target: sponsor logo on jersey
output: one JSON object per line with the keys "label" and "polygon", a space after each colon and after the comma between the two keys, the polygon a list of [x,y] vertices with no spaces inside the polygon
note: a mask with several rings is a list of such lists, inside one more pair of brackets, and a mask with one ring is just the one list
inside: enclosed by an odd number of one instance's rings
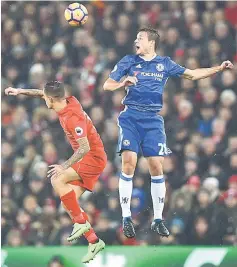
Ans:
{"label": "sponsor logo on jersey", "polygon": [[139,64],[135,67],[138,68],[142,68],[141,64]]}
{"label": "sponsor logo on jersey", "polygon": [[83,133],[83,129],[81,127],[77,127],[76,126],[75,131],[78,136],[81,136]]}
{"label": "sponsor logo on jersey", "polygon": [[162,71],[164,70],[164,65],[162,64],[157,64],[156,67],[157,71],[161,72]]}
{"label": "sponsor logo on jersey", "polygon": [[164,74],[158,73],[153,73],[141,72],[141,75],[144,76],[148,76],[152,77],[163,78],[164,76]]}
{"label": "sponsor logo on jersey", "polygon": [[130,145],[130,141],[128,140],[124,140],[123,143],[124,146],[129,146]]}

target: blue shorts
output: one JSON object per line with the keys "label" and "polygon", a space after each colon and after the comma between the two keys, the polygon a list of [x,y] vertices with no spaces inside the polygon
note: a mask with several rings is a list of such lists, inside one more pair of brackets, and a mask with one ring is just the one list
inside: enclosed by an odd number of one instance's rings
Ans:
{"label": "blue shorts", "polygon": [[119,134],[118,149],[120,153],[124,150],[129,150],[137,153],[142,152],[144,157],[159,156],[166,156],[172,153],[166,146],[166,137],[163,117],[159,115],[155,112],[146,111],[144,112],[129,108],[125,107],[124,111],[121,112],[118,119],[118,124],[120,132]]}

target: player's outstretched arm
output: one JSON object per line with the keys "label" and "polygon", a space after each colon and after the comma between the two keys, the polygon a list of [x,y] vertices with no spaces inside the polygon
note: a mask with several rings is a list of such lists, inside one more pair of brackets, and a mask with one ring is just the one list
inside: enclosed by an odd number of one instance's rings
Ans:
{"label": "player's outstretched arm", "polygon": [[15,96],[20,95],[20,94],[29,96],[34,97],[38,97],[42,98],[44,97],[43,92],[43,90],[35,89],[27,89],[15,88],[9,87],[5,89],[5,94],[7,95],[11,95]]}
{"label": "player's outstretched arm", "polygon": [[106,90],[113,91],[121,88],[127,86],[136,85],[137,81],[138,81],[136,77],[134,76],[129,76],[125,78],[122,82],[118,82],[110,78],[108,78],[105,82],[103,87],[105,91]]}
{"label": "player's outstretched arm", "polygon": [[87,138],[88,137],[83,137],[79,139],[78,138],[79,147],[71,157],[65,162],[62,165],[63,168],[66,169],[73,165],[75,163],[79,161],[90,151],[90,147],[89,142]]}
{"label": "player's outstretched arm", "polygon": [[186,69],[184,72],[183,77],[187,79],[193,80],[197,80],[201,79],[206,78],[213,75],[214,74],[224,70],[225,69],[231,69],[233,68],[233,64],[229,61],[225,61],[219,66],[208,68],[203,68],[191,70],[190,69]]}

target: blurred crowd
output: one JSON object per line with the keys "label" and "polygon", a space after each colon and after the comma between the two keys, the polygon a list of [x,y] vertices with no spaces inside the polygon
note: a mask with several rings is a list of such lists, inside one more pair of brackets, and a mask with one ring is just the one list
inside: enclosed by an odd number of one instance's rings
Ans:
{"label": "blurred crowd", "polygon": [[[48,165],[62,162],[69,158],[73,153],[64,135],[54,111],[48,110],[42,100],[35,98],[30,99],[24,96],[14,97],[4,96],[4,89],[9,86],[24,88],[42,88],[46,81],[57,79],[65,83],[67,94],[76,96],[94,123],[103,140],[109,161],[93,193],[85,194],[81,204],[88,214],[97,233],[107,244],[135,245],[178,244],[201,245],[237,245],[237,125],[236,121],[237,107],[237,6],[236,2],[217,1],[197,2],[176,2],[172,1],[160,2],[84,2],[90,14],[88,21],[83,27],[77,28],[69,27],[64,18],[64,11],[68,3],[64,2],[9,2],[2,2],[2,99],[1,103],[2,121],[2,156],[1,160],[2,189],[1,193],[2,209],[1,225],[2,233],[2,244],[15,247],[25,245],[35,246],[54,245],[69,245],[87,244],[83,238],[76,243],[69,244],[66,239],[71,230],[71,221],[62,208],[58,197],[53,194],[50,182],[46,177]],[[118,133],[116,121],[119,113],[123,108],[121,101],[125,91],[104,92],[102,86],[116,62],[125,55],[133,52],[133,43],[138,28],[148,24],[158,29],[161,36],[161,40],[157,53],[169,56],[176,62],[190,69],[215,66],[228,59],[234,63],[234,69],[224,71],[204,80],[193,81],[176,78],[168,80],[164,95],[164,106],[160,114],[165,118],[168,146],[174,153],[165,160],[164,170],[166,179],[167,193],[164,217],[171,232],[170,238],[161,239],[149,230],[153,215],[150,194],[150,177],[145,159],[140,156],[134,180],[134,187],[132,203],[132,211],[137,230],[136,239],[126,239],[121,232],[121,213],[118,195],[118,183],[121,159],[116,152]]]}

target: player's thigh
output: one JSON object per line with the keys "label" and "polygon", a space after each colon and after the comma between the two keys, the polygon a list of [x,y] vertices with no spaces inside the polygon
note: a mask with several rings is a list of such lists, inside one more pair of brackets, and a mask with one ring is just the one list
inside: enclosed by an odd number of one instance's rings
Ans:
{"label": "player's thigh", "polygon": [[154,156],[156,157],[148,157],[146,158],[148,163],[149,173],[150,171],[151,176],[155,176],[162,175],[163,173],[164,157],[158,156]]}
{"label": "player's thigh", "polygon": [[144,135],[141,146],[144,158],[145,157],[154,157],[158,156],[163,157],[168,155],[172,152],[167,148],[166,141],[166,136],[165,132],[163,119],[159,118],[160,117],[155,117],[154,120],[150,121],[146,128],[144,128]]}
{"label": "player's thigh", "polygon": [[132,151],[136,153],[138,153],[140,149],[140,145],[141,141],[139,133],[136,127],[136,123],[133,117],[129,115],[123,114],[119,116],[118,121],[119,131],[118,148],[118,152],[126,151],[127,150]]}
{"label": "player's thigh", "polygon": [[64,183],[69,183],[75,181],[82,181],[82,179],[78,173],[77,174],[76,170],[71,167],[70,167],[64,171],[63,174],[62,178]]}

